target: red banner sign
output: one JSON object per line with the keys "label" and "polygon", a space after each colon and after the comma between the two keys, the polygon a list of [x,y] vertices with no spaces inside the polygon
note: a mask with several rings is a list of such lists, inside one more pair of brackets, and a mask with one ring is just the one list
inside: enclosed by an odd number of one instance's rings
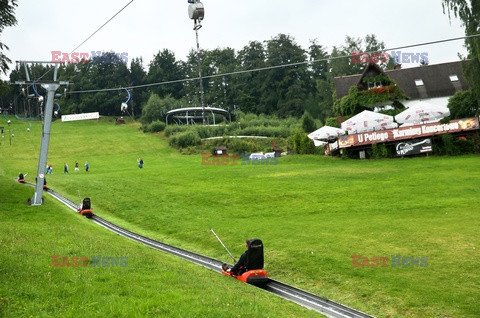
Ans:
{"label": "red banner sign", "polygon": [[480,128],[478,119],[474,118],[466,118],[468,119],[452,120],[448,123],[444,124],[440,123],[434,123],[397,128],[349,135],[341,136],[338,138],[339,148],[355,147],[356,146],[367,145],[375,143],[382,143],[430,136],[465,131],[475,130]]}

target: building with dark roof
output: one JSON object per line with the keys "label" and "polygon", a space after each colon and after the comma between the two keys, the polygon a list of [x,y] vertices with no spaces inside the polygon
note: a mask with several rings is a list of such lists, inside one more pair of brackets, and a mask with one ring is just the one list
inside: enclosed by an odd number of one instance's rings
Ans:
{"label": "building with dark roof", "polygon": [[377,75],[382,74],[394,80],[401,90],[409,99],[401,102],[407,107],[420,100],[441,106],[447,106],[449,98],[454,95],[457,91],[468,90],[468,85],[463,75],[462,68],[463,61],[453,62],[402,69],[402,68],[384,71],[376,64],[368,64],[362,74],[346,76],[335,77],[334,81],[336,97],[340,99],[348,94],[349,89],[353,86],[357,85],[361,90],[368,89],[362,81],[364,77],[374,77]]}

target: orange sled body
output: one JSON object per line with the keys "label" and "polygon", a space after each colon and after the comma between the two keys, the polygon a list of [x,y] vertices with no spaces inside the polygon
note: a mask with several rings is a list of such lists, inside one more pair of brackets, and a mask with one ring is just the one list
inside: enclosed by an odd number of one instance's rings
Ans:
{"label": "orange sled body", "polygon": [[93,215],[93,210],[89,209],[84,209],[86,210],[82,210],[78,211],[78,213],[88,218],[91,218]]}
{"label": "orange sled body", "polygon": [[231,276],[239,280],[249,284],[256,285],[256,286],[263,285],[269,281],[267,273],[264,269],[258,269],[256,270],[251,270],[246,272],[241,275],[234,275],[230,273],[223,270],[222,269],[222,274],[229,276]]}

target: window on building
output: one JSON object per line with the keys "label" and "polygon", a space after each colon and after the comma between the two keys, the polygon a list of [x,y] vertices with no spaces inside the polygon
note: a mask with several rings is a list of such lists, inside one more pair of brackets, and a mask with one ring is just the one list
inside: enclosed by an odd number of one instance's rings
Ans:
{"label": "window on building", "polygon": [[449,77],[452,83],[453,82],[459,81],[458,76],[454,74],[450,75]]}
{"label": "window on building", "polygon": [[424,86],[423,80],[421,79],[416,79],[415,82],[416,86]]}

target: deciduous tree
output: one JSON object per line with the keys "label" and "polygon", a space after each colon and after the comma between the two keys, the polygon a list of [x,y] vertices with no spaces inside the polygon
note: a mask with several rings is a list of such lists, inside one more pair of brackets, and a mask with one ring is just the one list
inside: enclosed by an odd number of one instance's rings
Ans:
{"label": "deciduous tree", "polygon": [[[480,27],[480,1],[475,0],[471,1],[465,0],[443,0],[442,4],[445,12],[448,12],[449,16],[453,15],[461,20],[463,25],[465,28],[465,35],[469,36],[478,34]],[[466,58],[471,60],[467,64],[464,64],[463,71],[472,89],[472,92],[479,105],[480,103],[480,37],[473,37],[465,39],[465,42],[468,53]]]}
{"label": "deciduous tree", "polygon": [[[17,21],[14,14],[15,9],[17,6],[17,0],[0,0],[0,36],[3,31],[5,27],[17,25]],[[12,62],[3,52],[10,49],[7,45],[0,41],[0,70],[6,75],[9,68],[8,64]]]}

